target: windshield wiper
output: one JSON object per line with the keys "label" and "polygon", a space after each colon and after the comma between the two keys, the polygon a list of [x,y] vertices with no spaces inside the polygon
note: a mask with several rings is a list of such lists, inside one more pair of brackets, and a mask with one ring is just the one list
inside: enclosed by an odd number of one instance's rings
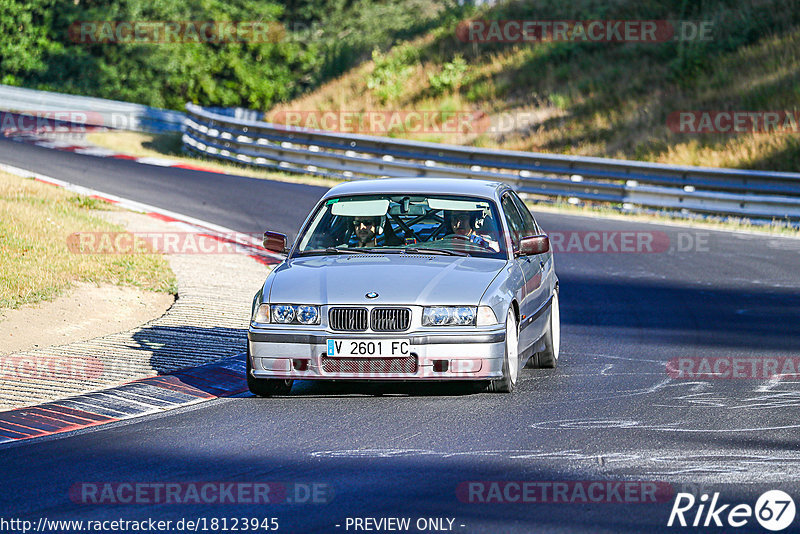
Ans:
{"label": "windshield wiper", "polygon": [[327,247],[326,249],[309,251],[302,254],[311,254],[324,252],[330,254],[363,254],[367,253],[390,254],[426,254],[426,253],[443,255],[458,256],[470,256],[470,254],[462,251],[456,251],[434,248],[419,247],[401,248],[384,248],[380,247],[364,248],[345,248]]}
{"label": "windshield wiper", "polygon": [[305,251],[298,254],[298,256],[313,256],[329,254],[356,254],[363,253],[363,248],[362,250],[356,249],[342,249],[334,247],[328,247],[324,249],[314,249]]}
{"label": "windshield wiper", "polygon": [[327,247],[324,251],[330,254],[363,254],[366,249],[348,248]]}
{"label": "windshield wiper", "polygon": [[381,253],[394,254],[403,253],[406,249],[399,248],[395,248],[387,247],[389,248],[377,247],[362,249],[367,252],[376,253]]}
{"label": "windshield wiper", "polygon": [[470,256],[470,254],[466,252],[434,248],[416,247],[404,249],[406,253],[430,253],[443,255],[460,256]]}
{"label": "windshield wiper", "polygon": [[362,250],[376,253],[397,254],[407,254],[430,253],[444,255],[464,256],[468,256],[471,254],[464,252],[433,248],[420,247],[398,248],[393,248],[389,247],[385,248],[377,247],[379,248],[360,249]]}

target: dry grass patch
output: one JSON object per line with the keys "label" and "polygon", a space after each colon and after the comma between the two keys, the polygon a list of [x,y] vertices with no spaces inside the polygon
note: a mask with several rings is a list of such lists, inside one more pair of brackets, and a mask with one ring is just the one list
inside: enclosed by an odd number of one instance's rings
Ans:
{"label": "dry grass patch", "polygon": [[76,232],[123,231],[122,227],[105,221],[99,216],[103,210],[113,209],[111,205],[101,200],[79,195],[28,179],[21,178],[0,172],[0,300],[0,308],[17,308],[22,305],[53,299],[77,281],[95,283],[110,283],[175,294],[177,290],[176,280],[165,258],[161,255],[145,254],[118,255],[112,254],[78,254],[70,252],[67,245],[68,236]]}

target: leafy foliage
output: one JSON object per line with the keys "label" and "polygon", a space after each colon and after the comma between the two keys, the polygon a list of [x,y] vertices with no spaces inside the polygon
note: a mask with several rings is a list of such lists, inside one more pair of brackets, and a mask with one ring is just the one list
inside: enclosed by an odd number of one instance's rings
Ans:
{"label": "leafy foliage", "polygon": [[441,71],[436,73],[428,73],[429,82],[434,94],[441,94],[459,89],[463,83],[467,70],[467,63],[461,55],[456,55],[453,60],[444,64]]}
{"label": "leafy foliage", "polygon": [[382,54],[377,48],[373,52],[372,57],[375,69],[367,76],[367,86],[382,103],[396,100],[404,91],[404,86],[413,71],[413,65],[418,59],[417,50],[407,44],[396,49],[390,54]]}
{"label": "leafy foliage", "polygon": [[[373,47],[388,48],[397,41],[427,31],[440,9],[435,0],[299,0],[279,3],[273,0],[121,0],[74,0],[66,3],[53,0],[0,0],[0,82],[8,84],[136,102],[152,106],[182,109],[186,101],[215,106],[240,106],[265,110],[280,101],[285,101],[367,59]],[[108,21],[255,21],[273,24],[282,29],[269,39],[258,39],[245,42],[118,42],[76,38],[80,22],[97,22],[99,26]]]}
{"label": "leafy foliage", "polygon": [[48,38],[48,26],[51,22],[50,10],[55,2],[47,0],[32,0],[24,3],[11,0],[0,0],[0,83],[9,84],[19,84],[27,74],[40,72],[46,69],[45,56],[57,50],[60,46]]}

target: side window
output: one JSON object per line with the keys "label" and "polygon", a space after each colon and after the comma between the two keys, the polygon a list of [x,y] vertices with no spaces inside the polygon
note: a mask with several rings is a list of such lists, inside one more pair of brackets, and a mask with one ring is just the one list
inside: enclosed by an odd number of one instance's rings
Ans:
{"label": "side window", "polygon": [[511,239],[513,247],[516,248],[519,246],[519,241],[525,232],[524,223],[510,195],[506,194],[502,199],[502,206],[504,215],[511,233]]}
{"label": "side window", "polygon": [[509,195],[513,200],[515,204],[522,216],[524,227],[525,236],[538,235],[542,233],[526,205],[524,203],[515,193],[509,193]]}

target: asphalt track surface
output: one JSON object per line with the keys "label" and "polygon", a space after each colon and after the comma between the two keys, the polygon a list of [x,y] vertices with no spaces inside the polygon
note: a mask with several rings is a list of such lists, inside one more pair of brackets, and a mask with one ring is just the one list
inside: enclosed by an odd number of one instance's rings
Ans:
{"label": "asphalt track surface", "polygon": [[[688,531],[692,528],[666,528],[676,492],[719,494],[719,503],[754,505],[760,493],[773,488],[788,492],[800,507],[800,382],[793,380],[735,379],[674,379],[666,372],[669,359],[701,356],[769,358],[800,355],[800,240],[776,238],[543,213],[537,216],[546,231],[663,232],[669,239],[668,251],[649,253],[559,253],[555,265],[561,281],[562,349],[558,370],[524,370],[518,390],[511,395],[481,393],[462,388],[297,383],[290,396],[268,399],[249,397],[221,399],[163,414],[0,448],[0,508],[3,518],[50,519],[149,519],[276,517],[282,532],[356,532],[346,518],[410,517],[412,533],[418,517],[452,518],[454,532],[599,532]],[[307,211],[324,192],[323,188],[96,158],[1,140],[0,161],[247,232],[259,232],[267,228],[294,234]],[[123,482],[226,481],[324,484],[328,495],[325,503],[104,505],[80,504],[70,500],[69,489],[80,482]],[[464,481],[596,481],[600,480],[653,481],[670,484],[671,494],[657,503],[614,502],[524,503],[473,503],[460,500],[456,489]],[[742,532],[767,532],[751,517]],[[799,515],[784,532],[800,530]],[[697,505],[685,515],[693,521]]]}

